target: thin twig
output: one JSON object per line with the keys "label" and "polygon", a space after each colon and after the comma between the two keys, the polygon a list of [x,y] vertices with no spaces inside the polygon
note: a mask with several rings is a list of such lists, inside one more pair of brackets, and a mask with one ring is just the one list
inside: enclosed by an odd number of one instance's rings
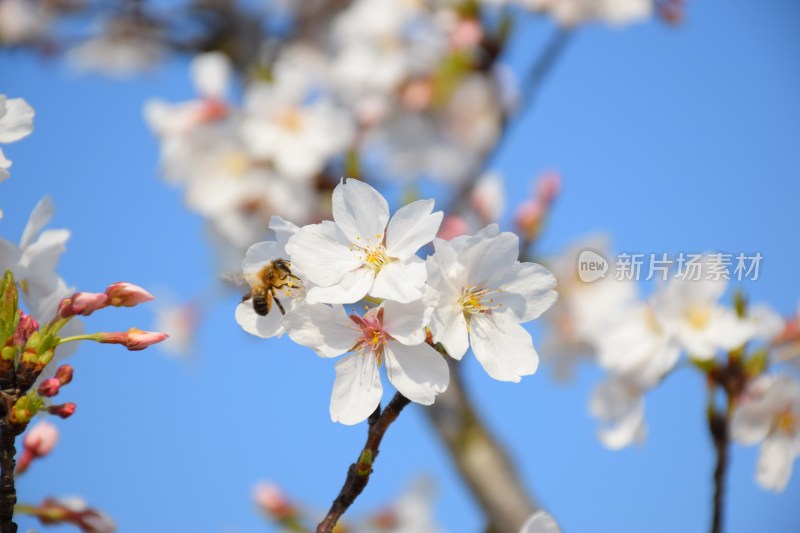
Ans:
{"label": "thin twig", "polygon": [[727,474],[729,439],[729,422],[727,411],[721,412],[715,410],[709,417],[709,429],[711,433],[716,455],[716,463],[714,471],[714,480],[713,515],[711,533],[721,533],[723,520],[724,508],[725,483]]}
{"label": "thin twig", "polygon": [[403,408],[411,402],[398,392],[387,405],[381,413],[380,406],[368,419],[369,429],[366,443],[356,462],[350,465],[345,482],[340,492],[334,501],[327,515],[317,527],[317,533],[330,533],[340,518],[347,510],[366,487],[372,472],[372,466],[379,452],[379,447],[385,433],[389,427],[397,418]]}

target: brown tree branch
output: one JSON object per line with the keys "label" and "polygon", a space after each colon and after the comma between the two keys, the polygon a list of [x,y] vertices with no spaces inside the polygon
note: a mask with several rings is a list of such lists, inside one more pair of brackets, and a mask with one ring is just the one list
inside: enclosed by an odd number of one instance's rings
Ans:
{"label": "brown tree branch", "polygon": [[478,500],[487,518],[487,530],[496,533],[516,533],[527,518],[537,510],[537,506],[525,489],[506,451],[482,423],[469,399],[459,372],[460,364],[448,357],[450,369],[450,383],[447,390],[438,396],[435,403],[425,410],[440,437],[448,448],[462,477]]}
{"label": "brown tree branch", "polygon": [[0,426],[0,533],[17,533],[17,526],[13,519],[14,509],[17,501],[16,494],[14,473],[15,469],[15,441],[21,430],[21,426],[3,421]]}
{"label": "brown tree branch", "polygon": [[365,488],[372,472],[372,466],[379,452],[379,447],[385,433],[389,427],[397,418],[403,408],[411,402],[398,392],[381,412],[380,405],[368,419],[369,429],[366,443],[356,462],[350,465],[345,482],[340,492],[334,501],[327,515],[317,527],[317,533],[330,533],[340,518],[352,504]]}
{"label": "brown tree branch", "polygon": [[727,475],[729,440],[729,420],[726,412],[720,412],[716,410],[709,414],[709,428],[712,438],[716,454],[716,463],[713,477],[714,481],[713,514],[711,533],[722,533],[722,529],[724,510],[724,506],[725,484]]}

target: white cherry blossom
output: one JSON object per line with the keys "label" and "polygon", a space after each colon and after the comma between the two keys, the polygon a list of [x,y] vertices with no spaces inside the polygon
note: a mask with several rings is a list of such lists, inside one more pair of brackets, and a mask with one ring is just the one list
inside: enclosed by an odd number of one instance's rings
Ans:
{"label": "white cherry blossom", "polygon": [[432,405],[437,394],[443,392],[449,384],[449,370],[443,356],[425,342],[425,328],[433,311],[420,301],[407,304],[385,301],[381,306],[370,309],[362,316],[346,314],[342,305],[304,305],[286,316],[284,323],[289,335],[295,342],[311,348],[320,356],[327,358],[348,354],[337,362],[330,407],[331,419],[347,425],[356,424],[366,419],[380,403],[383,390],[379,369],[385,362],[388,379],[394,387],[409,400],[425,405]]}
{"label": "white cherry blossom", "polygon": [[724,280],[694,280],[679,278],[674,278],[655,295],[653,301],[654,309],[659,320],[664,327],[673,331],[678,341],[690,356],[698,360],[711,360],[719,349],[730,350],[740,347],[756,334],[754,322],[738,317],[734,309],[719,304],[718,301],[725,291],[727,284]]}
{"label": "white cherry blossom", "polygon": [[[284,246],[290,237],[298,231],[297,226],[278,217],[273,215],[269,226],[275,233],[275,240],[260,242],[253,245],[249,248],[242,264],[243,273],[246,278],[257,274],[259,270],[272,261],[279,259],[289,259]],[[238,324],[247,332],[258,337],[267,338],[284,335],[284,316],[278,305],[273,305],[266,316],[260,315],[254,311],[252,299],[240,303],[237,307],[235,313],[235,318]],[[287,314],[301,304],[305,291],[302,283],[294,281],[293,286],[280,288],[276,293]],[[297,275],[301,273],[292,266],[292,272]]]}
{"label": "white cherry blossom", "polygon": [[795,379],[787,375],[764,375],[759,377],[750,384],[735,409],[731,423],[731,434],[733,439],[740,443],[749,445],[761,443],[756,476],[757,483],[765,489],[780,492],[784,490],[791,476],[794,461],[800,454],[800,383]]}
{"label": "white cherry blossom", "polygon": [[151,100],[146,103],[144,111],[147,123],[157,134],[170,136],[186,134],[200,124],[222,118],[226,112],[225,100],[232,74],[232,67],[227,56],[220,52],[211,52],[200,55],[193,60],[190,66],[192,80],[200,98],[175,104],[170,104],[158,99]]}
{"label": "white cherry blossom", "polygon": [[623,378],[613,376],[597,386],[592,394],[589,405],[589,410],[591,415],[601,420],[603,424],[598,431],[598,438],[607,448],[616,450],[644,440],[647,432],[645,421],[644,390],[636,384]]}
{"label": "white cherry blossom", "polygon": [[[23,98],[16,98],[8,99],[6,95],[0,94],[0,144],[15,142],[25,137],[31,133],[33,129],[34,110]],[[0,148],[0,182],[6,179],[10,176],[8,170],[12,164],[10,160],[6,159],[1,148]]]}
{"label": "white cherry blossom", "polygon": [[533,10],[547,12],[561,25],[570,27],[585,23],[596,21],[603,22],[616,26],[621,26],[649,18],[653,11],[653,0],[520,0],[521,4]]}
{"label": "white cherry blossom", "polygon": [[416,201],[401,208],[390,219],[387,201],[373,188],[357,180],[349,179],[340,183],[333,192],[333,221],[303,227],[287,243],[286,248],[293,262],[315,286],[308,291],[307,299],[308,303],[354,303],[368,294],[372,297],[407,302],[421,298],[425,277],[425,263],[414,254],[433,239],[441,224],[442,212],[433,212],[434,200]]}
{"label": "white cherry blossom", "polygon": [[533,345],[531,335],[520,325],[538,317],[553,305],[557,297],[555,276],[539,264],[517,262],[519,247],[518,237],[510,232],[500,233],[497,225],[490,225],[476,235],[456,237],[450,241],[434,240],[435,252],[426,262],[428,280],[424,301],[435,308],[431,323],[434,340],[443,344],[450,356],[460,360],[470,345],[477,359],[490,376],[498,380],[518,382],[522,376],[533,374],[538,366],[538,355]]}
{"label": "white cherry blossom", "polygon": [[615,327],[637,301],[637,291],[635,283],[617,280],[611,275],[591,283],[582,282],[577,275],[578,258],[583,250],[591,250],[605,257],[609,257],[609,244],[606,235],[592,235],[571,246],[564,252],[547,260],[545,264],[556,276],[559,289],[559,299],[544,319],[548,326],[548,332],[542,352],[543,358],[553,363],[555,378],[566,379],[572,375],[577,362],[581,359],[595,356],[599,337]]}
{"label": "white cherry blossom", "polygon": [[[71,234],[67,229],[43,230],[54,214],[54,207],[49,197],[45,197],[33,209],[18,246],[0,237],[0,271],[10,269],[21,288],[22,295],[28,305],[32,309],[38,308],[40,301],[47,298],[56,291],[61,280],[55,270],[66,243]],[[50,315],[32,313],[37,320],[49,320],[54,315],[55,307]]]}
{"label": "white cherry blossom", "polygon": [[676,364],[680,355],[680,349],[673,335],[660,324],[651,307],[646,304],[638,304],[622,315],[616,325],[598,337],[597,348],[598,363],[608,371],[647,388],[655,386]]}

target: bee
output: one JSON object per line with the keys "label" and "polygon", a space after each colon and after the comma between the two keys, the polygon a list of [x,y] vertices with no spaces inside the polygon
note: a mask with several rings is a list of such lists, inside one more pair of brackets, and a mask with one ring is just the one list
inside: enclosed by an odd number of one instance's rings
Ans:
{"label": "bee", "polygon": [[265,264],[257,273],[246,273],[242,276],[249,285],[251,289],[247,294],[243,296],[242,301],[252,300],[253,308],[256,313],[262,316],[268,315],[272,308],[273,302],[277,305],[281,313],[285,315],[285,309],[275,293],[282,288],[295,288],[303,286],[301,280],[291,272],[291,262],[280,258]]}

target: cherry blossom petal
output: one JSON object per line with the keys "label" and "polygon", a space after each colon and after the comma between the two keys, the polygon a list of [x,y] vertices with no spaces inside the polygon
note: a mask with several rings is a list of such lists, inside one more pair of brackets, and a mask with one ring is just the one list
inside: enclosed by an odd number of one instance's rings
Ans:
{"label": "cherry blossom petal", "polygon": [[303,305],[296,310],[287,314],[284,320],[284,326],[293,341],[313,349],[319,356],[328,358],[340,355],[351,349],[357,342],[359,333],[347,316],[342,306],[314,305]]}
{"label": "cherry blossom petal", "polygon": [[283,329],[282,322],[284,317],[276,305],[272,307],[270,311],[266,316],[262,316],[256,313],[253,307],[252,301],[240,302],[235,311],[235,318],[237,323],[247,332],[255,336],[266,338],[283,335]]}
{"label": "cherry blossom petal", "polygon": [[20,248],[24,249],[34,242],[43,229],[49,222],[52,218],[55,212],[55,208],[50,197],[43,197],[37,204],[32,211],[22,235],[20,242]]}
{"label": "cherry blossom petal", "polygon": [[495,237],[476,240],[472,238],[472,245],[462,253],[466,255],[462,261],[469,269],[467,277],[470,285],[484,285],[486,281],[494,277],[503,275],[515,266],[519,253],[519,238],[514,234],[507,231]]}
{"label": "cherry blossom petal", "polygon": [[306,301],[310,304],[324,303],[339,304],[345,304],[357,302],[367,295],[373,285],[374,279],[374,274],[372,270],[365,268],[361,268],[345,273],[337,284],[327,287],[313,287],[307,292]]}
{"label": "cherry blossom petal", "polygon": [[14,98],[5,100],[5,106],[0,108],[0,143],[8,143],[20,140],[30,134],[33,129],[34,110],[23,98]]}
{"label": "cherry blossom petal", "polygon": [[6,170],[12,166],[12,162],[6,158],[3,153],[2,149],[0,149],[0,182],[4,181],[10,177],[10,173]]}
{"label": "cherry blossom petal", "polygon": [[763,443],[761,447],[757,466],[756,479],[759,485],[765,489],[777,492],[783,492],[791,476],[796,453],[795,444],[790,436],[780,433],[776,433],[767,438]]}
{"label": "cherry blossom petal", "polygon": [[474,353],[484,370],[493,378],[502,381],[520,382],[522,376],[534,374],[538,367],[539,358],[532,341],[530,334],[519,324],[502,314],[487,314],[485,315],[473,315],[470,321],[470,340]]}
{"label": "cherry blossom petal", "polygon": [[433,335],[433,339],[443,345],[447,351],[448,355],[459,361],[464,355],[469,347],[469,337],[467,323],[463,313],[463,309],[457,305],[435,308],[430,325]]}
{"label": "cherry blossom petal", "polygon": [[221,52],[210,52],[198,56],[192,63],[190,67],[192,79],[199,94],[206,98],[217,99],[224,99],[230,83],[231,73],[231,66],[230,61],[226,55]]}
{"label": "cherry blossom petal", "polygon": [[759,402],[748,401],[744,400],[734,411],[731,422],[731,437],[737,442],[747,445],[751,445],[759,442],[765,439],[769,433],[773,422],[770,410],[765,409]]}
{"label": "cherry blossom petal", "polygon": [[363,182],[353,179],[349,179],[340,183],[334,190],[332,198],[332,211],[335,222],[351,242],[366,247],[376,246],[383,242],[386,226],[389,220],[389,212],[388,203],[375,189]]}
{"label": "cherry blossom petal", "polygon": [[425,284],[426,274],[425,263],[420,260],[411,260],[407,262],[393,261],[388,263],[382,267],[375,278],[375,282],[370,291],[370,295],[379,298],[405,303],[422,298],[422,290]]}
{"label": "cherry blossom petal", "polygon": [[412,256],[424,245],[430,242],[436,235],[442,222],[443,212],[440,211],[433,213],[434,199],[415,201],[399,209],[392,217],[386,229],[386,249],[389,256],[404,260]]}
{"label": "cherry blossom petal", "polygon": [[270,229],[275,232],[277,242],[283,247],[285,246],[291,236],[298,232],[300,228],[291,222],[285,220],[279,216],[274,215],[270,218],[269,227]]}
{"label": "cherry blossom petal", "polygon": [[347,425],[353,425],[363,421],[373,413],[380,403],[383,390],[376,358],[370,355],[350,354],[338,361],[335,367],[336,375],[331,396],[330,411],[332,420]]}
{"label": "cherry blossom petal", "polygon": [[257,272],[268,263],[280,258],[288,259],[286,252],[276,241],[266,241],[253,244],[247,251],[243,263],[243,272]]}
{"label": "cherry blossom petal", "polygon": [[520,529],[520,533],[561,533],[561,531],[554,519],[547,513],[543,511],[538,511],[528,518]]}
{"label": "cherry blossom petal", "polygon": [[430,405],[434,402],[436,395],[446,390],[449,383],[449,369],[444,357],[427,344],[421,344],[414,346],[407,346],[400,343],[391,341],[385,345],[385,358],[388,378],[395,388],[408,399],[423,405]]}
{"label": "cherry blossom petal", "polygon": [[398,341],[406,345],[415,345],[423,342],[426,338],[425,327],[429,322],[434,309],[427,306],[421,301],[405,304],[387,300],[383,303],[384,311],[383,325],[386,332]]}
{"label": "cherry blossom petal", "polygon": [[598,385],[593,392],[589,404],[589,410],[591,414],[607,423],[598,430],[598,438],[609,449],[620,449],[636,442],[643,440],[646,434],[646,428],[644,424],[644,403],[641,389],[621,379],[611,378]]}
{"label": "cherry blossom petal", "polygon": [[526,322],[537,318],[554,304],[558,297],[558,293],[554,290],[556,286],[556,278],[551,272],[541,265],[534,263],[516,263],[512,270],[498,280],[496,284],[492,281],[487,282],[488,288],[499,288],[503,291],[494,295],[494,305],[502,304],[504,312],[509,312],[513,313],[518,322]]}
{"label": "cherry blossom petal", "polygon": [[314,284],[327,287],[340,281],[346,273],[359,267],[362,263],[354,253],[345,245],[333,240],[329,236],[329,230],[318,224],[304,227],[289,239],[286,245],[286,250],[291,260],[309,279]]}

